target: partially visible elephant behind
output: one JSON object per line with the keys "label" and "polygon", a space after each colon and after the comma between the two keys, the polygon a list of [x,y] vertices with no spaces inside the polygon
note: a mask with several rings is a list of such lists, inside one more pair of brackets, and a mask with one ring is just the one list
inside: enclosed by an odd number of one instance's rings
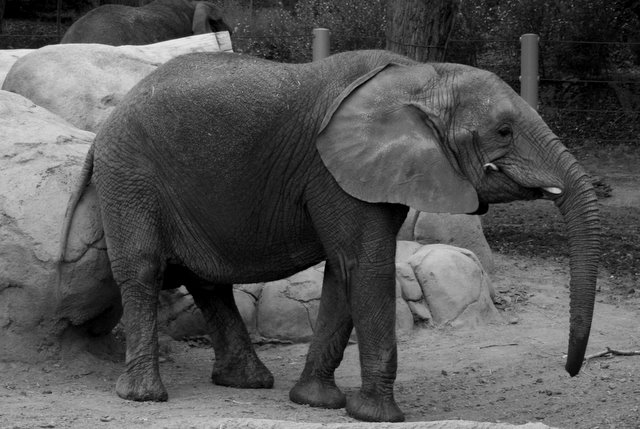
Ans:
{"label": "partially visible elephant behind", "polygon": [[[289,395],[294,402],[329,408],[345,407],[354,418],[373,421],[401,421],[404,417],[394,398],[397,357],[395,330],[395,267],[396,235],[411,206],[425,212],[483,213],[489,203],[545,198],[554,201],[566,220],[570,251],[570,325],[567,370],[572,377],[580,371],[590,332],[599,254],[599,220],[597,200],[588,176],[537,113],[495,74],[467,66],[451,64],[421,64],[385,51],[344,52],[310,64],[283,64],[236,54],[188,54],[165,63],[134,87],[101,128],[88,155],[78,187],[69,204],[63,234],[62,249],[77,202],[91,180],[96,185],[111,266],[122,295],[126,338],[126,369],[116,382],[117,395],[131,400],[168,400],[158,367],[157,308],[159,289],[186,285],[208,323],[216,358],[212,375],[213,383],[239,387],[271,387],[274,379],[255,352],[233,299],[232,284],[281,279],[326,259],[321,304],[303,373]],[[361,391],[346,398],[333,379],[354,326],[357,334],[362,376]]]}
{"label": "partially visible elephant behind", "polygon": [[202,34],[208,32],[231,31],[228,25],[224,22],[220,10],[212,3],[208,1],[180,0],[155,0],[150,3],[137,7],[115,4],[102,5],[90,11],[71,25],[64,35],[60,43],[97,43],[115,46],[126,45],[143,45],[155,43],[166,40],[185,37],[196,34]]}

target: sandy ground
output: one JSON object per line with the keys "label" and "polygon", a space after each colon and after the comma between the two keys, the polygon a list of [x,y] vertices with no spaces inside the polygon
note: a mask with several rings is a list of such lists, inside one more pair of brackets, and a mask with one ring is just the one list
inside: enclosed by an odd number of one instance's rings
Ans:
{"label": "sandy ground", "polygon": [[[538,422],[560,428],[640,428],[640,356],[620,356],[590,360],[576,378],[570,378],[563,368],[568,335],[568,273],[564,263],[497,256],[494,286],[506,297],[506,309],[502,311],[504,322],[466,330],[418,328],[412,335],[400,339],[396,398],[408,421],[422,421],[455,419],[515,423]],[[302,369],[307,345],[263,345],[258,348],[260,356],[276,376],[275,388],[268,390],[244,390],[215,386],[208,380],[214,354],[212,349],[196,342],[165,342],[161,371],[171,399],[166,403],[137,403],[121,400],[114,394],[114,384],[123,366],[122,360],[104,360],[88,354],[35,366],[16,363],[0,364],[0,428],[38,428],[206,427],[212,419],[229,417],[274,419],[304,422],[352,422],[343,410],[321,410],[289,403],[288,393]],[[608,293],[607,277],[601,279],[588,355],[609,347],[622,350],[640,350],[640,294],[623,297]],[[337,384],[347,392],[355,391],[360,383],[356,344],[349,346],[337,374]]]}

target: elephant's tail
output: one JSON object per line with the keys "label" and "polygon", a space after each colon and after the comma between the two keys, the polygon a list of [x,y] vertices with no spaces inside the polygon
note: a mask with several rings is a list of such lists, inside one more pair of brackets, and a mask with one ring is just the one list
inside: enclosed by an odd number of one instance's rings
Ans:
{"label": "elephant's tail", "polygon": [[69,200],[63,221],[60,242],[59,256],[57,261],[58,275],[60,280],[61,268],[65,261],[68,239],[74,215],[79,202],[91,180],[93,171],[94,153],[94,147],[92,144],[88,152],[77,183],[75,188],[72,193]]}

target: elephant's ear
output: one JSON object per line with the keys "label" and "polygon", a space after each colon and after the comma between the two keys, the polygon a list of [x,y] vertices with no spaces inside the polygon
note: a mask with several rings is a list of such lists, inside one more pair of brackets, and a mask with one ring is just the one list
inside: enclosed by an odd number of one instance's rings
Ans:
{"label": "elephant's ear", "polygon": [[429,88],[433,89],[434,70],[426,65],[411,67],[392,64],[379,68],[360,78],[344,90],[329,110],[323,121],[317,140],[317,148],[324,163],[344,191],[357,198],[369,202],[401,203],[425,212],[473,213],[478,207],[477,193],[471,184],[462,174],[453,157],[447,157],[443,149],[446,132],[444,125],[437,115],[428,109]]}
{"label": "elephant's ear", "polygon": [[192,30],[194,34],[202,34],[211,32],[228,31],[231,33],[231,30],[224,21],[221,12],[216,6],[205,1],[198,1],[195,5],[194,13],[193,17]]}

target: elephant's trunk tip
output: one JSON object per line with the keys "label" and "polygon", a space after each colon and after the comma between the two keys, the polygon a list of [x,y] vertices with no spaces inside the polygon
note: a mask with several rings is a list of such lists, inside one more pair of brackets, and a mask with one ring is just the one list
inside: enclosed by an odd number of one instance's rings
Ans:
{"label": "elephant's trunk tip", "polygon": [[568,372],[571,377],[572,377],[576,376],[579,372],[581,368],[582,364],[582,359],[580,362],[570,361],[568,360],[565,366],[566,371]]}
{"label": "elephant's trunk tip", "polygon": [[587,336],[574,342],[570,342],[569,349],[565,368],[571,377],[576,376],[579,372],[583,364],[585,354],[588,342],[589,335],[587,333]]}

